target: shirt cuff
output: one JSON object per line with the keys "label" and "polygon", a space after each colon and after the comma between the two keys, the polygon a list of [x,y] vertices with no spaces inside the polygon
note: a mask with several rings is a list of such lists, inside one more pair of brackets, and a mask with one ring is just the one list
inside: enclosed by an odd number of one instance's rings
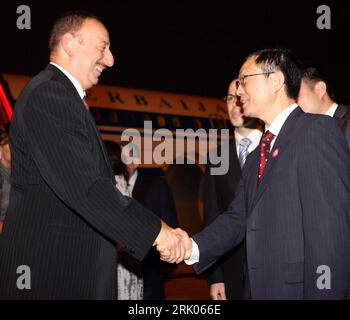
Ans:
{"label": "shirt cuff", "polygon": [[192,244],[192,253],[190,258],[183,261],[188,265],[192,265],[199,262],[199,248],[196,242],[191,238]]}

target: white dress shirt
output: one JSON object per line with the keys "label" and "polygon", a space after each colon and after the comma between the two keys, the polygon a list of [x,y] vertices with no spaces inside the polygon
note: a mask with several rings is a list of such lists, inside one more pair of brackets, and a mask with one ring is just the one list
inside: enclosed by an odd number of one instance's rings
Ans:
{"label": "white dress shirt", "polygon": [[55,63],[51,62],[49,63],[53,65],[56,67],[65,74],[72,83],[77,91],[79,95],[81,98],[82,99],[84,98],[86,94],[84,90],[82,88],[79,82],[67,71],[64,68],[57,64]]}
{"label": "white dress shirt", "polygon": [[[289,115],[299,106],[295,103],[283,110],[272,122],[270,126],[265,128],[265,132],[268,130],[275,135],[275,136],[271,142],[271,145],[270,150],[272,150],[275,141],[285,122],[289,116]],[[199,257],[200,255],[199,248],[196,242],[191,238],[192,242],[192,253],[190,258],[186,260],[185,261],[186,264],[191,265],[196,263],[199,262]]]}
{"label": "white dress shirt", "polygon": [[270,126],[266,126],[265,128],[265,132],[270,131],[273,135],[274,133],[274,138],[272,139],[270,147],[270,152],[272,149],[277,137],[285,122],[289,116],[289,115],[299,106],[295,103],[283,110],[272,122]]}
{"label": "white dress shirt", "polygon": [[133,191],[136,181],[136,180],[138,176],[138,170],[136,170],[133,175],[129,178],[128,185],[128,189],[131,197],[132,197]]}
{"label": "white dress shirt", "polygon": [[325,115],[327,115],[333,117],[334,117],[334,115],[337,109],[338,105],[337,103],[333,103],[326,113]]}

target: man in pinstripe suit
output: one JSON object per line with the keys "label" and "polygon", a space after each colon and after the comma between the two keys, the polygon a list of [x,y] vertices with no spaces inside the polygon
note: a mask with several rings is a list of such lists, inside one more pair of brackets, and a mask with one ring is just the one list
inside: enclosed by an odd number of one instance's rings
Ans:
{"label": "man in pinstripe suit", "polygon": [[[248,156],[243,169],[242,176],[236,195],[227,212],[223,213],[210,225],[200,233],[193,237],[193,244],[184,234],[183,239],[188,249],[189,264],[194,263],[196,272],[202,272],[215,262],[220,256],[246,238],[245,295],[249,299],[348,299],[350,294],[350,157],[348,146],[339,126],[332,117],[304,113],[295,102],[300,88],[301,70],[291,52],[284,49],[267,49],[256,52],[249,56],[241,68],[237,92],[243,105],[244,115],[259,118],[265,122],[266,130],[257,149]],[[161,259],[165,259],[169,256],[165,252]]]}
{"label": "man in pinstripe suit", "polygon": [[116,244],[122,244],[127,252],[141,260],[153,245],[166,248],[179,258],[185,254],[178,239],[170,227],[135,201],[120,194],[115,187],[114,176],[103,144],[88,109],[83,100],[86,90],[98,82],[99,77],[104,69],[113,65],[114,61],[110,50],[108,32],[99,19],[89,14],[75,12],[64,15],[56,22],[50,37],[50,63],[47,68],[29,82],[17,101],[11,126],[10,141],[12,156],[12,187],[7,218],[0,241],[0,299],[116,299]]}

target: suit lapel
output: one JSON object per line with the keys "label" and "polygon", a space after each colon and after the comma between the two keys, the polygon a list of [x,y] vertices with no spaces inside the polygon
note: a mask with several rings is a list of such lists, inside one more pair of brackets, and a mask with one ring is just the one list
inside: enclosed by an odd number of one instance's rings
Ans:
{"label": "suit lapel", "polygon": [[[87,116],[92,127],[96,138],[97,140],[102,153],[107,166],[110,170],[109,170],[111,173],[113,173],[113,169],[112,169],[110,161],[104,144],[102,140],[101,136],[96,126],[95,122],[90,113],[89,111]],[[112,174],[112,178],[114,179],[114,175]]]}
{"label": "suit lapel", "polygon": [[48,65],[46,68],[46,70],[48,70],[54,73],[57,80],[63,84],[67,89],[67,90],[71,91],[72,95],[73,93],[78,104],[82,104],[80,105],[85,109],[84,103],[83,102],[79,95],[78,91],[77,90],[67,76],[59,69],[53,65],[52,64],[48,64]]}
{"label": "suit lapel", "polygon": [[102,139],[90,112],[87,111],[83,101],[80,97],[76,89],[72,83],[63,72],[50,63],[46,68],[46,70],[48,70],[54,73],[58,80],[70,91],[74,94],[77,105],[79,105],[80,104],[83,109],[83,112],[87,112],[87,117],[97,140],[103,156],[107,166],[108,167],[110,172],[113,179],[114,181],[114,177],[112,167],[103,142]]}
{"label": "suit lapel", "polygon": [[233,181],[234,176],[238,174],[237,170],[241,171],[240,170],[240,165],[238,160],[236,148],[236,144],[235,139],[230,143],[229,150],[229,169],[226,176],[227,176],[228,181]]}
{"label": "suit lapel", "polygon": [[233,139],[229,146],[230,162],[230,166],[233,165],[231,166],[235,165],[236,161],[238,164],[237,150],[236,152],[237,148],[235,139]]}
{"label": "suit lapel", "polygon": [[[257,188],[256,193],[251,202],[249,213],[251,213],[271,182],[271,180],[273,177],[273,171],[277,164],[280,158],[287,150],[291,137],[290,132],[294,127],[296,123],[296,119],[303,113],[298,106],[289,116],[285,122],[277,138],[269,155],[264,174],[260,184]],[[256,168],[255,173],[257,174],[257,168],[259,164],[259,157],[256,158]],[[254,178],[255,182],[255,187],[257,183],[257,176],[256,174]],[[253,177],[251,177],[251,178],[253,182]],[[259,151],[257,155],[259,156]]]}
{"label": "suit lapel", "polygon": [[338,106],[334,115],[334,119],[340,124],[341,128],[343,124],[346,119],[344,117],[348,111],[348,108],[342,105],[338,105]]}
{"label": "suit lapel", "polygon": [[247,187],[247,192],[248,212],[251,212],[251,208],[257,191],[257,185],[258,167],[259,161],[260,147],[258,146],[248,157],[243,170],[248,172],[248,175],[246,179]]}

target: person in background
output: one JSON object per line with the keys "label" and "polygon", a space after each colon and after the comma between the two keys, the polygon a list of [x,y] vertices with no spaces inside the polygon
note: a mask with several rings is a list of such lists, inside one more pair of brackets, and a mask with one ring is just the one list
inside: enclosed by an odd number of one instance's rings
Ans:
{"label": "person in background", "polygon": [[7,130],[3,128],[0,134],[0,235],[2,232],[3,226],[9,202],[9,197],[11,185],[10,183],[11,167],[11,154],[9,144],[9,138]]}
{"label": "person in background", "polygon": [[[224,175],[210,175],[209,165],[206,169],[206,173],[205,224],[207,226],[216,219],[218,215],[222,213],[226,210],[233,199],[241,176],[241,171],[247,157],[259,144],[262,134],[263,129],[260,120],[253,118],[244,117],[241,103],[236,93],[237,89],[237,78],[230,83],[226,99],[228,114],[231,122],[234,127],[234,140],[230,143],[229,150],[229,167],[228,172]],[[244,298],[244,279],[243,270],[245,258],[245,242],[243,241],[237,247],[221,257],[217,263],[208,271],[208,283],[210,286],[210,296],[215,300],[240,300]]]}
{"label": "person in background", "polygon": [[330,80],[317,69],[313,67],[310,67],[303,70],[301,86],[297,102],[304,112],[327,115],[333,117],[339,124],[345,136],[350,148],[350,109],[348,106],[337,104],[335,101],[335,94],[331,84]]}
{"label": "person in background", "polygon": [[[127,165],[128,177],[128,186],[131,196],[148,209],[154,213],[174,229],[178,226],[178,221],[176,211],[175,203],[172,192],[166,180],[162,177],[146,173],[138,169],[140,161],[140,152],[138,146],[132,144],[133,153],[132,158],[128,148],[131,146],[130,144],[122,148],[122,154],[127,158],[131,159]],[[142,262],[142,268],[144,288],[144,300],[161,300],[165,299],[165,289],[164,282],[173,266],[160,260],[159,254],[155,248],[151,248]]]}
{"label": "person in background", "polygon": [[[143,300],[143,286],[142,263],[134,258],[129,254],[124,251],[122,247],[118,246],[117,275],[117,300]],[[126,166],[121,159],[121,148],[119,144],[110,140],[105,140],[104,143],[106,147],[109,158],[111,162],[113,171],[115,175],[116,186],[121,193],[126,196],[131,197],[131,194],[128,188],[128,182],[129,174]]]}

